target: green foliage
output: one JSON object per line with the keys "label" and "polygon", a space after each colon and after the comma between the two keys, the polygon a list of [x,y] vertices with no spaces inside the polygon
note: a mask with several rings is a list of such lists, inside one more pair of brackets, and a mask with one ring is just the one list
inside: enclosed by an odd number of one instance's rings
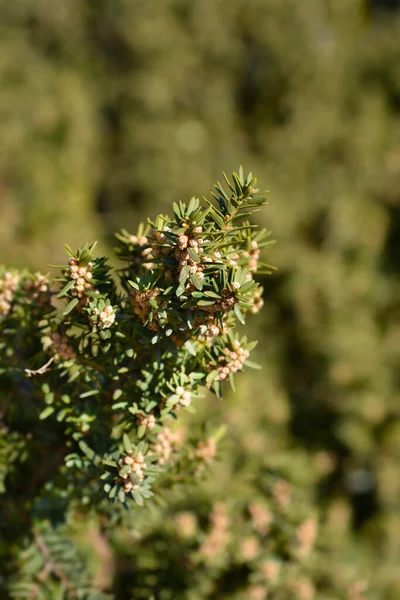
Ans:
{"label": "green foliage", "polygon": [[[237,320],[244,324],[245,314],[259,311],[260,290],[252,275],[258,269],[260,248],[265,245],[266,231],[256,231],[246,218],[266,202],[255,187],[256,180],[240,171],[234,178],[228,195],[218,183],[215,205],[208,200],[174,204],[174,218],[159,217],[137,236],[124,231],[118,235],[117,255],[124,261],[124,267],[113,274],[105,257],[94,257],[94,244],[74,252],[66,245],[69,261],[53,282],[43,275],[2,271],[0,282],[1,322],[0,336],[2,388],[9,387],[2,440],[3,478],[2,520],[6,539],[20,544],[21,524],[38,520],[65,521],[71,506],[76,510],[97,510],[111,515],[105,499],[129,509],[129,502],[142,506],[153,494],[161,474],[167,482],[198,475],[215,455],[218,434],[186,444],[179,455],[179,437],[169,429],[182,409],[193,411],[192,403],[206,387],[221,397],[222,382],[252,363],[247,361],[252,344],[233,331]],[[87,597],[85,571],[81,579],[73,561],[79,560],[66,548],[67,539],[48,529],[45,537],[32,532],[33,544],[23,553],[21,576],[10,588],[13,597]],[[16,514],[13,500],[21,487],[26,498]],[[14,552],[6,553],[4,561],[12,561]],[[58,564],[65,553],[65,564]]]}
{"label": "green foliage", "polygon": [[56,598],[91,600],[109,600],[109,596],[93,589],[91,583],[87,578],[87,572],[81,558],[67,537],[58,529],[51,529],[47,524],[39,524],[33,533],[33,539],[31,544],[22,550],[19,559],[20,565],[18,578],[10,583],[10,598],[28,598],[40,600],[52,600]]}
{"label": "green foliage", "polygon": [[[240,160],[260,174],[274,193],[268,211],[268,226],[280,233],[273,260],[279,267],[264,297],[265,309],[257,321],[255,360],[262,370],[245,372],[236,382],[236,394],[225,391],[222,404],[206,397],[194,403],[197,414],[186,414],[192,405],[180,411],[179,420],[187,439],[180,447],[181,472],[197,474],[193,459],[199,439],[213,439],[222,422],[227,432],[218,445],[224,459],[208,470],[205,486],[189,492],[182,475],[182,498],[173,496],[162,470],[156,477],[157,496],[127,512],[118,524],[101,517],[80,521],[66,533],[84,556],[96,579],[110,562],[114,569],[96,585],[124,600],[130,596],[187,598],[223,596],[287,598],[397,600],[400,527],[398,327],[399,281],[399,105],[400,23],[398,11],[383,8],[393,3],[376,0],[268,0],[166,0],[162,2],[21,0],[1,3],[0,178],[0,262],[37,268],[48,262],[62,262],[61,238],[75,248],[84,239],[99,239],[100,254],[111,255],[106,245],[115,229],[168,210],[174,200],[187,197]],[[181,510],[192,513],[199,523],[191,542],[193,551],[202,545],[214,503],[227,503],[235,540],[242,540],[243,507],[257,494],[266,503],[273,481],[260,491],[256,483],[272,472],[302,496],[319,527],[310,562],[298,576],[312,581],[301,592],[291,589],[284,569],[279,589],[259,580],[259,565],[238,562],[236,549],[223,555],[220,579],[211,562],[185,562],[187,547],[169,526]],[[15,411],[26,411],[26,426],[8,443],[10,432],[0,432],[1,477],[13,482],[21,469],[30,474],[36,467],[26,450],[37,414],[28,401],[37,375],[25,379]],[[89,300],[82,314],[92,318],[89,353],[99,352],[115,339],[116,325],[99,329],[96,297]],[[96,389],[81,385],[82,415],[67,411],[68,426],[91,432]],[[138,396],[127,401],[116,381],[112,403],[129,402],[132,418],[141,410],[142,387],[156,385],[162,366],[140,378]],[[135,290],[150,291],[151,283],[134,275],[108,299],[106,279],[103,300],[117,310],[118,328],[125,314],[118,314],[118,296]],[[63,415],[51,390],[40,393],[42,428]],[[109,450],[78,444],[69,452],[71,463],[83,461],[87,473],[93,452],[102,457]],[[141,260],[141,245],[128,243],[126,230],[118,240],[118,256]],[[291,568],[289,545],[274,547],[273,559]],[[14,383],[3,376],[0,403],[7,407]],[[215,289],[195,289],[192,303],[210,302]],[[274,518],[290,532],[300,522],[279,514],[273,507]],[[144,550],[137,532],[151,518],[146,533],[146,562],[140,562]],[[51,343],[45,331],[42,343],[30,349],[30,359]],[[50,438],[40,450],[41,456],[59,452]],[[266,536],[259,538],[261,554],[277,541]],[[44,366],[38,357],[24,366],[34,371]],[[144,423],[137,430],[137,440],[148,441]],[[213,385],[215,368],[201,381]],[[251,219],[265,226],[263,210]],[[77,399],[64,395],[64,409]],[[137,231],[136,238],[149,234],[150,228]],[[22,309],[29,327],[29,305]],[[197,583],[185,575],[198,571]],[[26,338],[23,327],[14,344]],[[162,311],[153,306],[153,314],[162,319]],[[68,318],[73,318],[78,305],[72,305]],[[202,285],[194,273],[190,284]],[[227,585],[238,580],[240,589]],[[251,339],[251,321],[245,329]],[[173,383],[185,389],[187,381]],[[107,560],[100,554],[107,546]]]}

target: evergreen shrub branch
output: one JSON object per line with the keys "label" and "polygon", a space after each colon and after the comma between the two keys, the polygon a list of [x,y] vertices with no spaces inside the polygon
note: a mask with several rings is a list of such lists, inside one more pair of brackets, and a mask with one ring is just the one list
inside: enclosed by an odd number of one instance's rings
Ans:
{"label": "evergreen shrub branch", "polygon": [[[250,223],[249,217],[267,203],[251,173],[245,178],[241,168],[224,186],[217,182],[211,200],[193,198],[187,203],[174,203],[172,216],[160,215],[132,235],[124,229],[116,235],[115,253],[122,264],[121,269],[112,269],[107,258],[95,256],[95,244],[86,244],[75,252],[67,246],[68,264],[59,266],[56,278],[25,271],[0,271],[0,374],[2,391],[0,454],[0,484],[5,499],[2,510],[10,532],[38,518],[61,518],[71,500],[83,506],[140,505],[154,494],[156,479],[160,483],[199,475],[214,456],[221,429],[203,440],[185,441],[174,425],[183,410],[192,412],[206,389],[221,397],[225,381],[233,385],[234,374],[246,367],[257,367],[248,358],[255,345],[235,329],[262,306],[262,289],[254,279],[255,273],[271,273],[272,267],[261,262],[258,254],[269,242],[269,232]],[[17,512],[12,500],[17,492],[22,502]]]}

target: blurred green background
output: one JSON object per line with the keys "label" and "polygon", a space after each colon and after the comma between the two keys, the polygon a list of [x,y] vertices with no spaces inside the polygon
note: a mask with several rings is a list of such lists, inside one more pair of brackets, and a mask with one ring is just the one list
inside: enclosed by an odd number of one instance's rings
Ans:
{"label": "blurred green background", "polygon": [[400,4],[395,0],[158,0],[0,0],[0,263],[46,270],[45,264],[64,261],[63,242],[73,247],[98,238],[105,253],[112,247],[112,233],[122,226],[135,231],[139,221],[168,210],[172,201],[205,194],[223,170],[251,169],[270,192],[270,205],[258,218],[279,240],[265,259],[279,267],[276,275],[265,280],[264,313],[253,320],[254,334],[260,338],[257,357],[263,371],[241,375],[237,394],[211,409],[233,423],[247,457],[262,456],[285,466],[287,477],[308,482],[314,501],[326,516],[334,509],[351,523],[337,544],[339,553],[355,544],[354,560],[365,560],[367,571],[374,568],[378,598],[400,598],[400,216]]}

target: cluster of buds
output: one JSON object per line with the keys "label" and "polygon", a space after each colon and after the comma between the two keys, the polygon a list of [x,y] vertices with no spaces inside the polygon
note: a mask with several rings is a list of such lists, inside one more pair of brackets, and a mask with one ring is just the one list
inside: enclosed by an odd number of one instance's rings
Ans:
{"label": "cluster of buds", "polygon": [[280,572],[281,567],[280,563],[275,560],[268,559],[270,560],[263,560],[259,566],[259,572],[262,578],[267,582],[271,584],[275,584],[277,582]]}
{"label": "cluster of buds", "polygon": [[197,527],[197,521],[196,517],[192,512],[184,511],[177,514],[175,518],[175,525],[178,533],[181,537],[186,538],[191,537],[195,534]]}
{"label": "cluster of buds", "polygon": [[51,343],[51,348],[54,354],[59,356],[62,360],[70,360],[76,357],[75,353],[68,343],[68,337],[63,334],[60,334],[56,332],[50,333]]}
{"label": "cluster of buds", "polygon": [[9,313],[11,306],[12,301],[18,285],[19,279],[19,275],[14,275],[8,271],[4,273],[4,276],[0,280],[0,317],[5,316]]}
{"label": "cluster of buds", "polygon": [[213,461],[217,453],[217,443],[214,437],[210,437],[204,441],[202,440],[199,441],[196,448],[194,452],[194,457],[198,462],[197,467],[195,470],[195,476],[198,477],[203,473],[207,465],[210,465]]}
{"label": "cluster of buds", "polygon": [[292,488],[290,484],[286,481],[282,479],[273,484],[272,489],[272,494],[275,501],[280,509],[283,510],[289,505],[291,498],[292,492]]}
{"label": "cluster of buds", "polygon": [[42,302],[48,298],[50,292],[49,281],[48,277],[38,272],[34,274],[33,279],[28,279],[25,284],[25,289],[29,292],[32,299]]}
{"label": "cluster of buds", "polygon": [[291,589],[299,600],[314,600],[315,596],[315,588],[313,584],[309,578],[305,577],[301,577],[291,581],[290,586]]}
{"label": "cluster of buds", "polygon": [[190,390],[186,390],[181,386],[177,386],[175,393],[179,398],[178,402],[175,406],[175,408],[180,407],[186,407],[190,405],[191,403],[191,392]]}
{"label": "cluster of buds", "polygon": [[265,586],[258,584],[249,587],[246,592],[246,597],[247,597],[251,600],[267,600],[268,596],[268,592]]}
{"label": "cluster of buds", "polygon": [[[162,231],[156,229],[152,229],[150,233],[148,242],[150,245],[148,249],[144,250],[142,254],[146,256],[146,251],[148,254],[148,258],[156,259],[161,255],[169,255],[173,251],[173,247],[164,232],[169,232],[170,230],[169,226],[164,226]],[[166,270],[162,264],[158,267],[165,270],[165,277],[168,278],[172,277],[172,273],[169,268]],[[151,268],[155,265],[153,263],[149,264],[147,268]]]}
{"label": "cluster of buds", "polygon": [[195,456],[206,464],[210,464],[216,456],[217,448],[217,444],[214,438],[210,437],[205,441],[200,440],[198,444],[195,452]]}
{"label": "cluster of buds", "polygon": [[[157,297],[161,291],[157,288],[153,288],[153,289],[143,292],[137,290],[133,290],[131,294],[132,296],[131,302],[132,304],[134,313],[139,316],[140,320],[144,323],[147,321],[150,310],[150,300]],[[159,327],[157,315],[153,314],[153,318],[147,324],[148,328],[153,331],[157,331]]]}
{"label": "cluster of buds", "polygon": [[207,258],[206,262],[211,262],[216,263],[221,262],[222,258],[222,254],[220,251],[216,250],[212,253],[212,256]]}
{"label": "cluster of buds", "polygon": [[241,286],[238,284],[233,284],[233,292],[226,288],[222,289],[221,294],[222,297],[220,299],[216,300],[215,304],[208,306],[203,306],[200,308],[204,311],[213,313],[218,312],[228,312],[232,310],[235,304],[235,291]]}
{"label": "cluster of buds", "polygon": [[138,236],[134,235],[129,235],[129,241],[135,246],[137,245],[143,248],[140,253],[140,257],[136,257],[135,261],[141,264],[144,268],[148,270],[153,269],[154,265],[151,261],[154,256],[152,252],[152,249],[149,244],[149,240],[145,235]]}
{"label": "cluster of buds", "polygon": [[240,550],[241,556],[244,561],[248,562],[252,561],[259,556],[260,550],[260,545],[257,537],[253,536],[246,536],[241,542],[240,546]]}
{"label": "cluster of buds", "polygon": [[222,320],[222,325],[211,315],[207,315],[205,322],[203,321],[199,322],[200,328],[200,334],[199,339],[207,342],[211,344],[214,338],[222,335],[228,333],[228,327],[226,323]]}
{"label": "cluster of buds", "polygon": [[230,526],[230,519],[227,507],[224,503],[218,503],[214,505],[211,515],[211,529],[209,533],[200,548],[200,552],[209,560],[222,553],[226,548],[230,540],[230,534],[229,530]]}
{"label": "cluster of buds", "polygon": [[254,502],[249,504],[248,509],[251,517],[252,523],[256,531],[261,535],[265,535],[269,532],[270,526],[273,520],[273,516],[272,513],[266,505],[259,503]]}
{"label": "cluster of buds", "polygon": [[227,263],[229,266],[236,267],[239,265],[239,261],[238,263],[240,257],[238,253],[236,252],[232,252],[234,253],[229,254],[227,258]]}
{"label": "cluster of buds", "polygon": [[151,431],[154,427],[156,424],[156,420],[155,416],[151,414],[147,415],[142,413],[137,413],[136,416],[136,420],[139,427],[141,426],[145,426],[147,431]]}
{"label": "cluster of buds", "polygon": [[[204,266],[195,261],[190,255],[189,248],[192,248],[200,258],[200,262],[205,262],[202,256],[204,249],[203,250],[204,239],[197,237],[191,237],[185,234],[180,234],[177,239],[177,247],[175,251],[175,257],[179,264],[178,271],[180,271],[183,266],[189,265],[189,275],[196,275],[200,280],[204,280]],[[193,229],[193,234],[202,234],[202,226],[195,226]],[[194,286],[189,282],[189,289]]]}
{"label": "cluster of buds", "polygon": [[[196,238],[194,237],[190,238],[187,234],[183,234],[178,237],[178,248],[182,251],[190,247],[194,248],[194,250],[200,255],[203,251],[202,245],[205,241],[201,238]],[[203,230],[201,226],[195,226],[192,230],[193,234],[197,235],[202,233]]]}
{"label": "cluster of buds", "polygon": [[306,558],[312,550],[317,535],[318,529],[318,525],[316,520],[312,518],[309,518],[299,525],[296,531],[296,540],[298,547],[297,551],[298,555],[302,558]]}
{"label": "cluster of buds", "polygon": [[93,290],[93,285],[92,280],[93,276],[92,269],[93,264],[89,262],[86,266],[80,266],[78,261],[72,257],[69,261],[69,275],[72,280],[76,280],[71,290],[72,296],[76,297],[86,302],[88,298],[84,293]]}
{"label": "cluster of buds", "polygon": [[224,381],[231,373],[233,374],[241,370],[245,361],[249,356],[249,351],[241,347],[239,341],[235,340],[233,343],[234,350],[230,350],[227,346],[223,350],[223,356],[220,356],[218,360],[219,364],[217,369],[218,371],[217,381]]}
{"label": "cluster of buds", "polygon": [[142,235],[143,236],[130,235],[129,238],[129,242],[134,245],[137,245],[144,246],[148,244],[148,239],[147,237]]}
{"label": "cluster of buds", "polygon": [[91,316],[90,322],[92,326],[96,324],[99,329],[104,329],[108,328],[112,326],[114,322],[116,317],[114,308],[110,305],[107,305],[101,310],[97,307],[92,310],[92,316],[98,317],[94,320]]}
{"label": "cluster of buds", "polygon": [[144,470],[147,466],[143,454],[140,452],[133,456],[132,450],[129,450],[125,456],[121,458],[118,463],[121,468],[125,468],[123,467],[127,466],[131,467],[121,475],[121,479],[123,480],[123,484],[125,493],[129,493],[132,489],[136,489],[138,485],[133,483],[130,477],[131,474],[134,474],[139,481],[142,482],[144,478]]}
{"label": "cluster of buds", "polygon": [[248,258],[247,267],[249,271],[253,272],[257,271],[258,262],[259,258],[260,252],[257,241],[252,240],[250,244],[250,251],[242,251],[242,257]]}
{"label": "cluster of buds", "polygon": [[322,450],[316,453],[313,458],[313,464],[318,474],[322,476],[325,476],[332,473],[337,466],[337,462],[335,457],[333,453]]}
{"label": "cluster of buds", "polygon": [[264,288],[261,287],[257,288],[253,296],[249,301],[252,305],[252,307],[250,310],[251,313],[255,314],[259,312],[263,306],[264,302],[262,298],[263,289]]}
{"label": "cluster of buds", "polygon": [[160,456],[157,461],[159,465],[163,465],[169,462],[173,453],[176,449],[178,445],[182,442],[182,434],[180,431],[172,432],[169,427],[164,427],[161,432],[157,434],[156,441],[152,446],[152,451]]}
{"label": "cluster of buds", "polygon": [[[152,249],[153,255],[158,256],[160,250],[162,254],[169,254],[173,248],[167,244],[170,242],[164,232],[169,232],[170,230],[169,226],[164,226],[162,231],[156,229],[152,229],[150,235],[151,239],[150,242]],[[161,244],[166,244],[164,247],[160,248]]]}
{"label": "cluster of buds", "polygon": [[368,583],[365,581],[359,580],[354,582],[349,586],[348,591],[348,600],[366,600],[366,594],[368,590]]}

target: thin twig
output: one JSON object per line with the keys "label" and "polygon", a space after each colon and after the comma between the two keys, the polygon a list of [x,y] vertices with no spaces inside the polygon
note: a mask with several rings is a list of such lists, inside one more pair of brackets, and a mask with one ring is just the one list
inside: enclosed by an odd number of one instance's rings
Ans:
{"label": "thin twig", "polygon": [[28,377],[30,377],[36,375],[42,375],[47,372],[47,371],[49,367],[53,362],[55,357],[51,357],[49,361],[44,365],[38,369],[37,370],[25,369],[25,371]]}
{"label": "thin twig", "polygon": [[39,534],[35,534],[35,540],[36,544],[39,550],[46,562],[46,567],[42,570],[40,579],[42,580],[52,572],[60,581],[70,592],[73,597],[75,597],[76,593],[73,588],[73,585],[56,563],[52,561],[51,553],[50,552],[43,537]]}

